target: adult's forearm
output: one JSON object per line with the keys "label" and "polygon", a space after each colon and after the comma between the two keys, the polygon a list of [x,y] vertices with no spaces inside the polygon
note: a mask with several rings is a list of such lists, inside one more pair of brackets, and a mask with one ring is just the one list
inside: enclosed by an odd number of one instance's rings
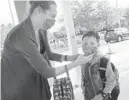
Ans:
{"label": "adult's forearm", "polygon": [[[80,65],[85,64],[90,61],[93,55],[89,55],[91,56],[86,57],[76,60],[73,62],[67,65],[67,69],[69,70]],[[55,68],[55,76],[62,74],[66,71],[65,68],[65,66],[61,66],[57,68]]]}
{"label": "adult's forearm", "polygon": [[76,55],[63,55],[61,59],[61,61],[73,61],[77,59],[75,58],[77,58],[79,54],[74,54]]}
{"label": "adult's forearm", "polygon": [[55,61],[63,61],[61,60],[63,55],[62,54],[52,53],[54,52],[49,52],[47,53],[50,60]]}
{"label": "adult's forearm", "polygon": [[[55,69],[55,75],[57,76],[63,74],[65,71],[66,73],[65,65],[63,66],[61,66]],[[68,70],[69,70],[79,65],[78,62],[75,62],[71,63],[67,65],[66,66]]]}

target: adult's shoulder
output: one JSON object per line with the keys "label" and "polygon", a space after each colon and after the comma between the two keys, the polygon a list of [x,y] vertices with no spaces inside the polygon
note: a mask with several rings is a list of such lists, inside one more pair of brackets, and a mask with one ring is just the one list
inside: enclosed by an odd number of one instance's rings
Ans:
{"label": "adult's shoulder", "polygon": [[21,32],[19,30],[21,26],[21,24],[19,24],[15,26],[7,33],[6,39],[5,37],[4,47],[11,46],[12,46],[12,45],[15,41],[17,34],[15,33]]}
{"label": "adult's shoulder", "polygon": [[16,33],[17,30],[18,32],[19,28],[20,30],[21,24],[19,24],[15,26],[9,31],[10,32],[6,35],[9,37]]}

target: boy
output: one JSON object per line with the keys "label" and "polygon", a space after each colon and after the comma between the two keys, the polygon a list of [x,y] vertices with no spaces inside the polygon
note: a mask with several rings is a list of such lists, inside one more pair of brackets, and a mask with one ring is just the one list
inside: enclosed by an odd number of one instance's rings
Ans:
{"label": "boy", "polygon": [[[84,53],[85,56],[87,56],[91,54],[94,54],[94,56],[91,61],[92,62],[82,65],[81,69],[82,75],[82,88],[84,95],[85,100],[117,100],[118,95],[114,98],[112,98],[110,94],[111,94],[117,82],[116,83],[116,78],[110,62],[108,58],[101,54],[98,50],[99,44],[100,46],[99,41],[100,37],[99,36],[96,32],[90,31],[89,30],[82,38],[82,49]],[[107,65],[103,68],[101,66],[101,64],[103,65]],[[101,78],[105,76],[105,79],[103,79]],[[108,60],[107,61],[107,62],[104,61]]]}

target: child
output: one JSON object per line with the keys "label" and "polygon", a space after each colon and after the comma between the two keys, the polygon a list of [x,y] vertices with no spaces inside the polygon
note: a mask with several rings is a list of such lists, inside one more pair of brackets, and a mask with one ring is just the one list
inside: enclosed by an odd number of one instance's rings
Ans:
{"label": "child", "polygon": [[[83,64],[81,68],[82,76],[82,88],[85,100],[113,100],[117,100],[117,96],[116,98],[111,98],[109,99],[109,95],[112,91],[114,88],[116,84],[116,78],[111,66],[111,64],[108,58],[101,54],[98,50],[99,45],[99,41],[100,37],[99,36],[96,32],[90,31],[89,30],[82,38],[82,49],[86,57],[87,56],[91,54],[94,54],[94,56],[91,61],[91,62],[84,65]],[[104,68],[101,68],[100,62],[104,64],[103,65],[106,63],[105,60],[106,58],[107,62],[105,69]],[[105,76],[106,79],[101,79]],[[105,73],[102,72],[105,70]],[[102,77],[102,73],[103,75]]]}

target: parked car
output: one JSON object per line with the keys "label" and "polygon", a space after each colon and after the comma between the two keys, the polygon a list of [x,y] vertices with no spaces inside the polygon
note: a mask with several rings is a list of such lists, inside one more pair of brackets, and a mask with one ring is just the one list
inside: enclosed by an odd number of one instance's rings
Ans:
{"label": "parked car", "polygon": [[122,28],[116,28],[112,30],[108,30],[105,34],[104,38],[106,42],[116,41],[119,42],[125,39],[129,38],[129,30],[126,28],[120,27]]}

